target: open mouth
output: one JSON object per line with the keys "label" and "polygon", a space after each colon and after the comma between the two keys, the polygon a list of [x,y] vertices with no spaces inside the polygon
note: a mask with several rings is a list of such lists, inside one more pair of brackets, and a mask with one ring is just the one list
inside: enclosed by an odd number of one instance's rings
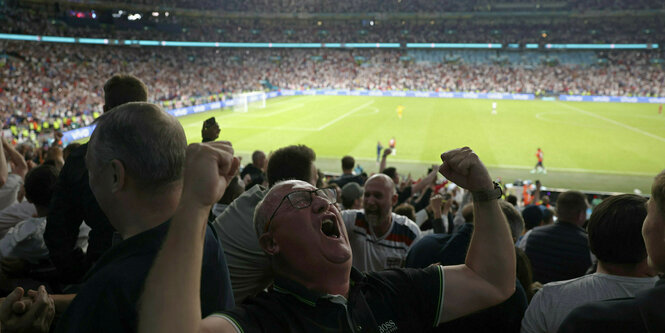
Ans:
{"label": "open mouth", "polygon": [[322,221],[321,225],[321,229],[324,235],[328,237],[335,238],[339,238],[340,236],[340,232],[335,221],[329,218],[327,218]]}

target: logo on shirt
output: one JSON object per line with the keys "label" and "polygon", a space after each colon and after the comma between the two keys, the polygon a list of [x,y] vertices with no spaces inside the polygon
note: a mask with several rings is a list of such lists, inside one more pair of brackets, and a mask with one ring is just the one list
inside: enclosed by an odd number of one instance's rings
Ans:
{"label": "logo on shirt", "polygon": [[390,268],[394,268],[403,267],[403,262],[402,258],[396,257],[387,257],[386,260],[386,267]]}
{"label": "logo on shirt", "polygon": [[399,331],[397,326],[393,321],[392,319],[381,324],[378,328],[380,333],[390,333]]}

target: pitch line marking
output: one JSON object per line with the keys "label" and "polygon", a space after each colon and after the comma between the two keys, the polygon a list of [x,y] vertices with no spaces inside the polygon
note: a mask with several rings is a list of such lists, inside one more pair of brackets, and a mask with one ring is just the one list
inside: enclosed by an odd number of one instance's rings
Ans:
{"label": "pitch line marking", "polygon": [[267,113],[262,113],[254,111],[250,115],[250,111],[245,114],[239,114],[240,116],[252,118],[263,118],[268,117],[288,111],[301,108],[305,106],[304,102],[303,103],[296,104],[284,108],[280,108]]}
{"label": "pitch line marking", "polygon": [[656,135],[642,130],[622,123],[587,111],[579,108],[559,102],[558,103],[568,108],[581,113],[594,117],[598,119],[604,120],[613,124],[635,132],[655,139],[660,141],[665,142],[665,138]]}
{"label": "pitch line marking", "polygon": [[[607,174],[620,175],[651,176],[655,173],[636,172],[626,171],[604,170],[594,169],[572,168],[551,167],[547,167],[547,171],[569,172],[578,173]],[[534,167],[519,165],[491,164],[486,164],[487,167],[494,168],[509,169],[530,170]],[[409,164],[433,164],[440,165],[441,161],[433,162],[405,159],[391,159],[391,161]],[[356,158],[356,161],[375,161],[375,159],[367,158]],[[320,156],[323,158],[335,158],[330,156]]]}
{"label": "pitch line marking", "polygon": [[263,126],[259,126],[231,125],[223,125],[219,128],[226,129],[255,129],[276,130],[299,131],[317,131],[317,129],[306,128],[294,127],[283,127]]}
{"label": "pitch line marking", "polygon": [[363,109],[372,104],[376,101],[372,100],[368,102],[351,110],[340,116],[321,126],[317,129],[315,130],[320,131],[341,120],[353,113]]}

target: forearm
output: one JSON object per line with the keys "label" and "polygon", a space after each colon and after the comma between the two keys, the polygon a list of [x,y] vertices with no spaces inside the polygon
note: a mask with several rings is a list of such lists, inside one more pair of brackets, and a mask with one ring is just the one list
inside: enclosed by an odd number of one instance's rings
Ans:
{"label": "forearm", "polygon": [[4,185],[8,177],[8,167],[7,160],[5,154],[5,149],[0,149],[0,186]]}
{"label": "forearm", "polygon": [[56,314],[63,314],[69,305],[73,300],[76,296],[76,294],[51,294],[53,295],[49,295],[53,300],[54,302]]}
{"label": "forearm", "polygon": [[474,230],[466,259],[466,265],[483,279],[493,286],[498,292],[506,298],[510,296],[514,289],[516,270],[515,252],[508,225],[496,199],[491,201],[474,202]]}
{"label": "forearm", "polygon": [[165,241],[146,280],[145,289],[141,299],[139,327],[139,332],[197,332],[201,321],[200,292],[200,285],[203,248],[208,212],[210,208],[195,203],[189,202],[184,198],[173,218]]}
{"label": "forearm", "polygon": [[385,154],[383,154],[380,163],[379,172],[383,172],[383,171],[386,167],[386,163],[387,155]]}
{"label": "forearm", "polygon": [[9,144],[6,144],[6,149],[7,157],[14,165],[16,169],[11,171],[24,177],[27,172],[28,167],[24,157]]}
{"label": "forearm", "polygon": [[438,170],[437,171],[436,169],[431,172],[426,177],[416,184],[415,183],[412,187],[412,192],[415,193],[420,193],[430,185],[436,178]]}

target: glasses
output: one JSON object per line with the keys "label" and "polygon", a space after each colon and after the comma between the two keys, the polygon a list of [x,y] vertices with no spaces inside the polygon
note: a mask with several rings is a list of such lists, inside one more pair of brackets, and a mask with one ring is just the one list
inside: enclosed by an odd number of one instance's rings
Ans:
{"label": "glasses", "polygon": [[268,231],[270,224],[272,220],[283,203],[287,199],[293,208],[298,209],[303,209],[311,206],[313,198],[312,194],[324,199],[329,204],[335,204],[337,201],[337,196],[335,188],[323,188],[325,189],[305,190],[300,190],[292,192],[283,197],[279,204],[271,216],[264,228],[264,232]]}

